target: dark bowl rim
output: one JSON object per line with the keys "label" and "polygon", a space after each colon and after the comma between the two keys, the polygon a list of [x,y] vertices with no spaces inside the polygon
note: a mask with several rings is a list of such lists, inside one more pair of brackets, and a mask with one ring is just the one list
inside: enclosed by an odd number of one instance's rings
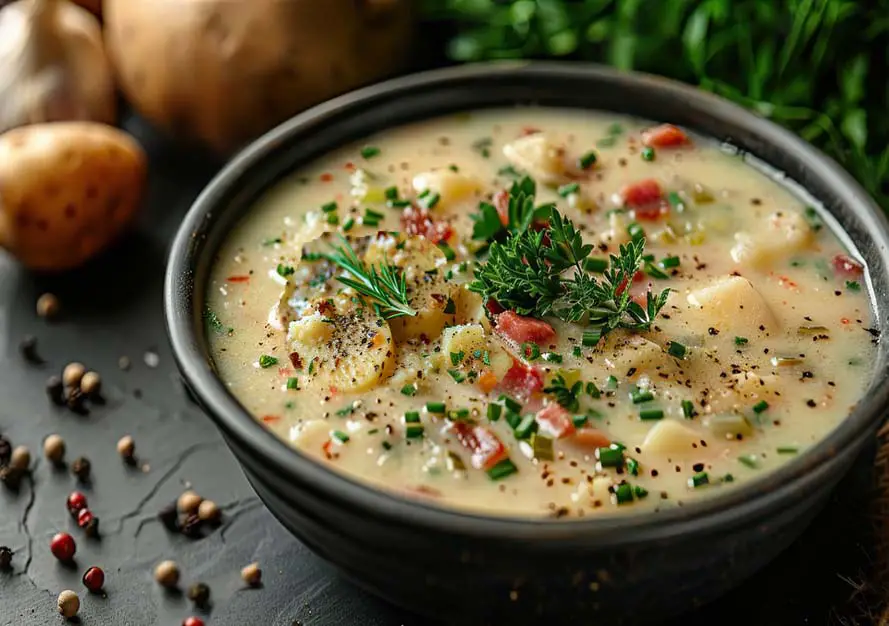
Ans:
{"label": "dark bowl rim", "polygon": [[660,92],[661,97],[677,99],[740,126],[805,163],[864,223],[872,243],[877,245],[883,267],[889,267],[889,223],[882,211],[854,179],[835,162],[792,133],[724,99],[688,85],[657,76],[617,70],[593,64],[524,61],[483,63],[427,71],[396,78],[345,94],[300,113],[257,139],[227,163],[197,198],[183,220],[170,249],[164,288],[164,308],[168,335],[176,362],[188,386],[232,446],[250,454],[249,470],[268,466],[292,483],[305,485],[343,508],[418,529],[487,539],[569,541],[581,537],[614,543],[662,541],[676,535],[742,524],[784,507],[801,498],[822,468],[850,450],[857,452],[877,426],[889,402],[889,371],[876,372],[868,393],[845,420],[822,441],[774,471],[728,492],[653,514],[619,514],[571,520],[490,515],[441,506],[356,481],[299,453],[266,429],[230,394],[211,368],[203,348],[197,307],[204,295],[194,295],[193,266],[204,252],[197,234],[239,183],[282,145],[299,138],[303,128],[338,111],[372,103],[375,99],[403,92],[452,88],[464,81],[508,76],[529,81],[555,76]]}

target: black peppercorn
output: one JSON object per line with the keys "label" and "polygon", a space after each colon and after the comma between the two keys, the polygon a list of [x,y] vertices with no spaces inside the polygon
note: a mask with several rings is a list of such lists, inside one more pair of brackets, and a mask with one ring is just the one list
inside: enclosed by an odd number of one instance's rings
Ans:
{"label": "black peppercorn", "polygon": [[178,530],[178,516],[176,502],[174,501],[160,510],[157,516],[164,527],[169,531],[174,532]]}
{"label": "black peppercorn", "polygon": [[196,539],[202,537],[202,528],[203,522],[197,514],[193,513],[186,516],[179,526],[179,529],[182,535],[192,539]]}
{"label": "black peppercorn", "polygon": [[37,339],[33,336],[29,335],[22,338],[19,345],[20,353],[27,362],[33,364],[42,364],[43,361],[37,352]]}
{"label": "black peppercorn", "polygon": [[23,473],[20,469],[9,466],[0,467],[0,480],[4,485],[4,486],[13,491],[17,491],[19,489]]}
{"label": "black peppercorn", "polygon": [[198,582],[190,586],[187,593],[187,596],[197,607],[202,608],[206,607],[210,597],[210,588],[205,583]]}
{"label": "black peppercorn", "polygon": [[11,565],[13,553],[7,546],[0,546],[0,571],[7,571],[11,569]]}
{"label": "black peppercorn", "polygon": [[84,532],[88,538],[97,538],[99,535],[99,517],[93,517],[89,521],[84,528]]}
{"label": "black peppercorn", "polygon": [[79,457],[72,462],[71,469],[72,473],[81,481],[85,482],[89,479],[91,471],[91,463],[86,457]]}
{"label": "black peppercorn", "polygon": [[86,405],[86,397],[80,389],[75,387],[72,387],[67,390],[65,402],[70,411],[83,415],[88,414],[89,411]]}
{"label": "black peppercorn", "polygon": [[62,380],[59,376],[50,376],[46,382],[45,387],[47,394],[52,402],[57,405],[61,406],[65,404],[64,387]]}
{"label": "black peppercorn", "polygon": [[4,466],[9,464],[11,459],[12,453],[12,447],[11,443],[8,439],[1,435],[0,436],[0,466]]}

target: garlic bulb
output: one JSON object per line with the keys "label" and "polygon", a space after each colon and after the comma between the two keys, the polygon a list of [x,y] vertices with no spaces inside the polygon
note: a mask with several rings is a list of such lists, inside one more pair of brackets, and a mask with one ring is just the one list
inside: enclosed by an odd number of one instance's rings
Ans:
{"label": "garlic bulb", "polygon": [[116,97],[109,63],[105,54],[101,30],[97,19],[86,10],[65,0],[18,0],[0,10],[0,133],[22,125],[59,120],[84,120],[113,124],[116,119]]}

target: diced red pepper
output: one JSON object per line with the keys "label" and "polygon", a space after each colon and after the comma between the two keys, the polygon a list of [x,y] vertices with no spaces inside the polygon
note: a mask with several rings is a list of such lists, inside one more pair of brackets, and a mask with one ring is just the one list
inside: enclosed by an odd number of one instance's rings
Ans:
{"label": "diced red pepper", "polygon": [[653,179],[645,179],[625,186],[621,191],[620,195],[624,203],[632,208],[644,207],[651,204],[657,203],[664,197],[659,183]]}
{"label": "diced red pepper", "polygon": [[410,206],[404,210],[401,217],[401,221],[404,229],[408,234],[413,235],[422,236],[434,243],[440,243],[450,238],[454,231],[448,222],[442,221],[434,220],[426,209],[420,207]]}
{"label": "diced red pepper", "polygon": [[542,375],[536,369],[517,360],[514,360],[513,366],[509,369],[500,382],[497,388],[500,392],[517,398],[523,400],[527,400],[533,394],[542,390],[544,385]]}
{"label": "diced red pepper", "polygon": [[668,214],[669,214],[670,208],[669,204],[662,200],[658,200],[658,201],[634,208],[633,213],[636,219],[640,221],[655,221]]}
{"label": "diced red pepper", "polygon": [[648,129],[642,132],[642,141],[644,145],[652,147],[674,147],[684,145],[690,143],[689,139],[685,132],[673,125],[669,124],[664,124]]}
{"label": "diced red pepper", "polygon": [[471,465],[477,469],[489,470],[502,461],[508,458],[508,451],[495,433],[486,427],[479,425],[474,426],[462,421],[453,424],[452,430],[460,443],[471,453]]}
{"label": "diced red pepper", "polygon": [[505,311],[498,316],[496,322],[496,331],[519,344],[530,342],[540,344],[546,344],[555,338],[556,333],[552,326],[545,322],[534,318],[521,316],[512,311]]}
{"label": "diced red pepper", "polygon": [[571,414],[559,404],[550,404],[543,408],[536,414],[535,419],[541,432],[546,435],[557,439],[570,436],[576,433],[576,429]]}
{"label": "diced red pepper", "polygon": [[492,315],[496,315],[502,313],[506,310],[498,301],[492,298],[490,298],[486,301],[485,305],[487,309]]}
{"label": "diced red pepper", "polygon": [[250,280],[250,275],[234,275],[227,277],[226,282],[237,283],[246,282]]}
{"label": "diced red pepper", "polygon": [[600,430],[593,428],[582,428],[574,434],[572,441],[583,448],[593,450],[600,447],[606,447],[611,445],[611,440]]}
{"label": "diced red pepper", "polygon": [[862,265],[845,254],[838,254],[833,258],[832,263],[834,269],[837,274],[847,278],[859,278],[863,275],[864,269]]}
{"label": "diced red pepper", "polygon": [[[633,283],[638,283],[643,281],[645,277],[643,270],[638,270],[633,277]],[[627,287],[627,281],[625,278],[618,286],[615,292],[617,296],[620,296]]]}
{"label": "diced red pepper", "polygon": [[509,221],[508,209],[509,205],[509,199],[510,195],[508,190],[504,189],[495,193],[492,199],[493,204],[497,210],[501,222],[504,226],[508,226]]}
{"label": "diced red pepper", "polygon": [[265,423],[271,423],[279,421],[282,417],[275,415],[265,415],[260,419]]}

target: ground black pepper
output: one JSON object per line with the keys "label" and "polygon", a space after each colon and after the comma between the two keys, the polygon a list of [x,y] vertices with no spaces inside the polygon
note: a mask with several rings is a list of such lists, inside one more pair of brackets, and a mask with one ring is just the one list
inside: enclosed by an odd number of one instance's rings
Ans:
{"label": "ground black pepper", "polygon": [[202,608],[206,607],[209,601],[210,595],[210,587],[204,583],[199,582],[191,585],[188,590],[187,596],[197,607]]}
{"label": "ground black pepper", "polygon": [[72,473],[81,481],[84,482],[89,479],[91,471],[91,462],[86,457],[79,457],[72,462],[71,469]]}
{"label": "ground black pepper", "polygon": [[12,447],[11,443],[8,439],[1,435],[0,436],[0,465],[8,465],[11,459],[12,451]]}
{"label": "ground black pepper", "polygon": [[61,406],[65,404],[64,387],[62,380],[59,376],[52,376],[47,379],[45,387],[47,394],[52,402],[57,405]]}
{"label": "ground black pepper", "polygon": [[37,340],[35,336],[27,335],[21,339],[19,346],[19,350],[25,361],[36,366],[44,362],[37,352]]}
{"label": "ground black pepper", "polygon": [[13,553],[7,546],[0,546],[0,571],[7,571],[11,569],[11,565]]}
{"label": "ground black pepper", "polygon": [[178,530],[178,520],[177,505],[175,501],[174,501],[161,509],[158,513],[157,517],[164,527],[171,532]]}

